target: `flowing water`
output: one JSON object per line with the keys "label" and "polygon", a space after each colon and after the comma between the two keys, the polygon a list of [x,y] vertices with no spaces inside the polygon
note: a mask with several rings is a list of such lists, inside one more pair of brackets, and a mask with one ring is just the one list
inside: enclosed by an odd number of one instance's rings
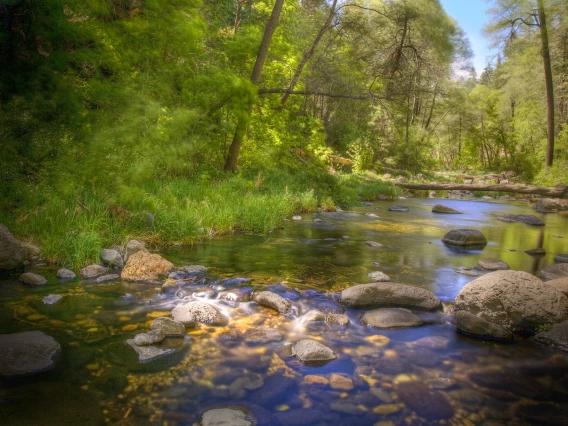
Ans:
{"label": "flowing water", "polygon": [[[568,217],[560,214],[540,215],[547,225],[539,228],[518,223],[510,224],[495,219],[503,213],[534,214],[527,203],[472,200],[442,200],[445,205],[466,213],[462,215],[438,215],[430,212],[437,200],[409,199],[395,202],[411,209],[405,213],[386,211],[393,202],[380,202],[348,212],[305,214],[301,222],[284,222],[282,228],[265,235],[239,234],[160,254],[178,266],[198,264],[208,266],[208,273],[185,287],[162,294],[153,285],[121,282],[94,284],[77,280],[65,284],[57,280],[54,266],[28,268],[49,278],[45,288],[29,288],[17,282],[17,274],[0,276],[0,334],[40,329],[54,338],[63,346],[54,370],[30,378],[0,380],[0,424],[43,425],[188,425],[199,424],[203,412],[214,407],[240,407],[260,425],[415,425],[426,424],[481,425],[568,424],[568,362],[564,356],[529,340],[508,344],[478,341],[456,333],[450,312],[452,300],[473,277],[454,272],[463,267],[474,267],[480,257],[499,257],[515,269],[537,274],[542,267],[553,263],[555,254],[568,252]],[[414,312],[426,321],[422,327],[379,330],[364,327],[359,320],[362,310],[346,309],[350,322],[346,327],[306,321],[306,313],[316,308],[324,313],[344,311],[337,301],[337,293],[348,286],[368,282],[367,273],[380,269],[395,281],[426,288],[443,300],[446,311],[436,313]],[[158,346],[175,349],[175,353],[143,365],[125,341],[148,328],[155,317],[166,316],[177,304],[200,298],[206,296],[231,319],[227,327],[198,326],[182,338],[168,338]],[[286,317],[253,302],[233,303],[215,299],[224,288],[269,288],[294,302],[294,312]],[[304,366],[290,353],[290,344],[304,337],[315,338],[333,349],[340,358],[323,366]],[[440,242],[445,233],[454,228],[481,229],[490,243],[481,251],[454,251]],[[41,298],[54,292],[64,297],[56,305],[44,305]],[[542,257],[531,257],[523,251],[542,246],[548,253]],[[371,249],[364,241],[377,241],[385,246]],[[380,218],[367,217],[369,211]],[[120,297],[132,293],[132,299]]]}

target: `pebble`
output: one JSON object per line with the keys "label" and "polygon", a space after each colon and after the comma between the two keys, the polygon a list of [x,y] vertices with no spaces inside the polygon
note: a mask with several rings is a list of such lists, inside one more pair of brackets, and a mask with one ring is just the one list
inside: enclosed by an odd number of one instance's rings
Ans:
{"label": "pebble", "polygon": [[352,379],[343,375],[334,373],[330,377],[330,385],[332,389],[337,390],[349,391],[355,388]]}
{"label": "pebble", "polygon": [[51,305],[55,304],[60,301],[63,297],[63,296],[55,294],[51,294],[46,296],[42,299],[42,302],[47,305]]}

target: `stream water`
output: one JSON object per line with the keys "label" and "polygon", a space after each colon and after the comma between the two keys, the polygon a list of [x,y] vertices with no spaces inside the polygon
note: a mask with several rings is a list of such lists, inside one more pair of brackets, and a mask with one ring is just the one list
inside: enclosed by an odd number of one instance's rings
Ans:
{"label": "stream water", "polygon": [[[534,273],[553,262],[554,255],[568,252],[568,215],[539,215],[547,224],[540,228],[518,223],[505,223],[495,219],[504,213],[535,214],[527,203],[472,200],[442,200],[443,204],[460,211],[464,215],[436,215],[430,209],[440,200],[411,199],[380,203],[346,212],[303,214],[303,221],[284,222],[282,228],[265,235],[240,234],[206,241],[191,248],[179,248],[161,254],[177,266],[201,264],[209,268],[205,276],[179,290],[160,294],[153,285],[118,282],[94,284],[77,280],[64,284],[56,279],[54,266],[27,268],[48,278],[45,288],[28,288],[17,281],[17,274],[0,276],[0,335],[38,329],[55,338],[63,346],[54,370],[26,379],[0,379],[0,425],[199,425],[203,411],[216,407],[240,407],[260,425],[416,425],[425,424],[480,425],[568,424],[568,358],[529,340],[508,344],[475,340],[456,333],[450,312],[451,302],[464,285],[475,278],[454,272],[459,268],[475,266],[480,257],[497,257],[507,262],[512,269]],[[414,312],[426,321],[420,327],[381,330],[364,327],[359,320],[362,310],[346,309],[350,322],[347,328],[304,320],[310,310],[341,313],[343,309],[336,301],[339,290],[368,281],[367,273],[381,270],[395,281],[429,289],[445,303],[445,313]],[[148,329],[154,317],[167,316],[178,303],[199,298],[191,293],[200,287],[208,287],[210,300],[231,319],[226,327],[198,326],[182,338],[169,338],[159,345],[177,352],[144,365],[125,341]],[[232,303],[215,299],[219,291],[239,287],[268,288],[294,301],[294,312],[288,318],[253,302]],[[335,350],[340,358],[323,366],[305,366],[290,354],[290,344],[306,336],[320,341]],[[481,251],[454,251],[440,241],[447,231],[457,228],[474,228],[483,232],[490,243]],[[55,293],[64,296],[56,305],[43,305],[43,296]],[[534,258],[523,251],[542,246],[548,254]],[[409,212],[388,212],[393,203],[411,208]],[[374,249],[363,243],[369,240],[385,245]],[[132,293],[130,301],[120,297]],[[380,218],[367,217],[369,211]]]}

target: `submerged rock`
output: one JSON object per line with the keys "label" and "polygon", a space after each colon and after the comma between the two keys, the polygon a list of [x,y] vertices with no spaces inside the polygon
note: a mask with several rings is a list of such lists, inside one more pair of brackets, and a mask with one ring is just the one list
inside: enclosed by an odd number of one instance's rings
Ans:
{"label": "submerged rock", "polygon": [[154,346],[139,346],[135,343],[133,339],[130,339],[125,342],[134,349],[138,355],[140,363],[145,363],[153,361],[176,352],[176,349],[166,349],[158,348]]}
{"label": "submerged rock", "polygon": [[526,215],[518,214],[520,215],[508,214],[500,216],[496,218],[501,221],[510,223],[519,222],[534,226],[545,226],[544,222],[539,218],[533,215]]}
{"label": "submerged rock", "polygon": [[383,247],[383,245],[377,242],[371,241],[365,241],[365,244],[370,247],[373,248],[378,248]]}
{"label": "submerged rock", "polygon": [[47,284],[47,279],[44,277],[35,273],[27,272],[28,273],[24,273],[19,276],[19,281],[27,285],[36,286],[42,286]]}
{"label": "submerged rock", "polygon": [[361,318],[362,323],[367,326],[378,328],[407,327],[412,327],[421,325],[425,322],[408,310],[400,308],[383,308],[380,309],[369,311],[363,314]]}
{"label": "submerged rock", "polygon": [[565,277],[568,277],[568,263],[558,263],[556,264],[547,266],[540,271],[540,276],[544,281],[552,280]]}
{"label": "submerged rock", "polygon": [[68,269],[63,268],[59,268],[56,275],[59,279],[63,280],[74,279],[76,276],[76,274],[72,271]]}
{"label": "submerged rock", "polygon": [[394,205],[389,207],[388,211],[397,212],[408,212],[410,208],[403,206]]}
{"label": "submerged rock", "polygon": [[183,337],[185,334],[185,326],[181,322],[175,321],[166,317],[159,317],[152,322],[151,329],[158,331],[169,337]]}
{"label": "submerged rock", "polygon": [[442,241],[448,245],[470,247],[484,247],[487,243],[487,239],[480,231],[472,229],[456,229],[451,231],[450,231],[443,237]]}
{"label": "submerged rock", "polygon": [[259,292],[254,292],[252,295],[252,300],[261,305],[275,310],[284,315],[286,315],[290,313],[292,306],[290,301],[275,293],[268,291],[261,291]]}
{"label": "submerged rock", "polygon": [[43,303],[47,305],[52,305],[58,303],[63,297],[63,296],[56,294],[52,294],[45,296],[42,300]]}
{"label": "submerged rock", "polygon": [[555,256],[554,261],[557,263],[568,263],[568,254],[557,254],[559,255]]}
{"label": "submerged rock", "polygon": [[326,322],[331,325],[337,325],[342,327],[346,327],[349,323],[349,319],[346,315],[342,314],[338,314],[330,313],[326,315]]}
{"label": "submerged rock", "polygon": [[207,272],[207,268],[205,266],[199,265],[187,265],[189,266],[184,266],[182,269],[191,276],[203,274]]}
{"label": "submerged rock", "polygon": [[379,216],[374,213],[370,212],[368,212],[364,215],[371,218],[379,218]]}
{"label": "submerged rock", "polygon": [[462,213],[456,210],[441,204],[437,204],[433,206],[432,211],[433,213],[448,214],[462,214]]}
{"label": "submerged rock", "polygon": [[337,355],[333,350],[319,342],[311,339],[302,339],[294,344],[292,347],[292,354],[296,356],[300,361],[306,364],[323,364],[331,361],[337,359]]}
{"label": "submerged rock", "polygon": [[452,418],[454,414],[454,409],[450,402],[449,398],[442,392],[432,389],[427,385],[421,382],[405,382],[398,385],[397,390],[397,394],[400,400],[420,416],[432,421]]}
{"label": "submerged rock", "polygon": [[165,339],[165,335],[162,331],[158,330],[152,330],[147,333],[140,333],[135,336],[133,340],[136,345],[141,346],[148,346],[162,341]]}
{"label": "submerged rock", "polygon": [[194,327],[196,322],[198,322],[218,326],[223,326],[228,324],[228,319],[214,306],[208,303],[196,301],[180,305],[173,309],[171,313],[174,320],[183,324],[187,327]]}
{"label": "submerged rock", "polygon": [[93,279],[99,276],[106,274],[107,270],[107,268],[97,264],[92,264],[80,270],[80,274],[83,279]]}
{"label": "submerged rock", "polygon": [[442,303],[433,293],[421,288],[395,283],[371,283],[358,285],[345,289],[341,293],[339,302],[345,306],[354,307],[375,307],[398,306],[429,310],[438,310],[442,308]]}
{"label": "submerged rock", "polygon": [[102,276],[101,276],[96,279],[96,283],[102,283],[119,280],[120,279],[120,275],[116,274],[106,274]]}
{"label": "submerged rock", "polygon": [[167,277],[171,269],[175,268],[173,264],[160,256],[156,254],[151,254],[143,251],[139,251],[131,255],[130,255],[121,275],[121,279],[129,281],[156,281],[160,279],[160,277]]}
{"label": "submerged rock", "polygon": [[51,337],[39,331],[29,331],[20,333],[0,335],[0,372],[0,376],[6,377],[25,376],[31,375],[51,369],[55,363],[55,357],[61,351],[61,346]]}
{"label": "submerged rock", "polygon": [[493,271],[498,270],[506,270],[510,269],[509,265],[505,262],[497,258],[482,258],[478,260],[478,266],[485,270]]}
{"label": "submerged rock", "polygon": [[206,411],[201,418],[201,426],[251,426],[256,424],[255,420],[244,408],[231,406],[230,408],[217,408]]}
{"label": "submerged rock", "polygon": [[232,329],[224,332],[219,335],[219,341],[233,341],[244,342],[252,344],[263,344],[282,341],[283,337],[276,329],[265,327],[253,327],[242,330],[243,329]]}
{"label": "submerged rock", "polygon": [[520,334],[531,334],[539,326],[545,324],[552,324],[562,321],[568,317],[568,298],[561,293],[530,274],[525,272],[508,270],[492,272],[466,284],[455,299],[454,308],[455,312],[466,311],[484,320]]}
{"label": "submerged rock", "polygon": [[512,341],[514,338],[513,333],[507,328],[491,322],[466,311],[458,311],[455,315],[457,329],[464,334],[471,335],[483,339],[506,341]]}
{"label": "submerged rock", "polygon": [[252,287],[245,287],[241,288],[236,288],[226,291],[221,292],[219,296],[220,300],[225,300],[231,302],[246,302],[250,301],[253,289]]}
{"label": "submerged rock", "polygon": [[8,270],[17,268],[23,265],[27,258],[27,252],[20,242],[13,236],[5,225],[0,224],[0,270]]}
{"label": "submerged rock", "polygon": [[373,281],[374,282],[387,282],[392,281],[390,277],[386,274],[380,271],[375,271],[367,274],[367,277]]}

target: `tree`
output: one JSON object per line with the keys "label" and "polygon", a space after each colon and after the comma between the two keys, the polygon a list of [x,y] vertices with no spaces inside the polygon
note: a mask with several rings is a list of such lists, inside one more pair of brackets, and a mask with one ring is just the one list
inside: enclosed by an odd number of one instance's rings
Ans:
{"label": "tree", "polygon": [[[256,86],[258,86],[271,41],[279,20],[280,14],[285,0],[276,0],[270,17],[264,32],[250,80]],[[240,149],[243,141],[250,118],[253,104],[251,99],[248,103],[248,108],[247,112],[239,117],[235,132],[224,167],[226,171],[236,171]]]}

